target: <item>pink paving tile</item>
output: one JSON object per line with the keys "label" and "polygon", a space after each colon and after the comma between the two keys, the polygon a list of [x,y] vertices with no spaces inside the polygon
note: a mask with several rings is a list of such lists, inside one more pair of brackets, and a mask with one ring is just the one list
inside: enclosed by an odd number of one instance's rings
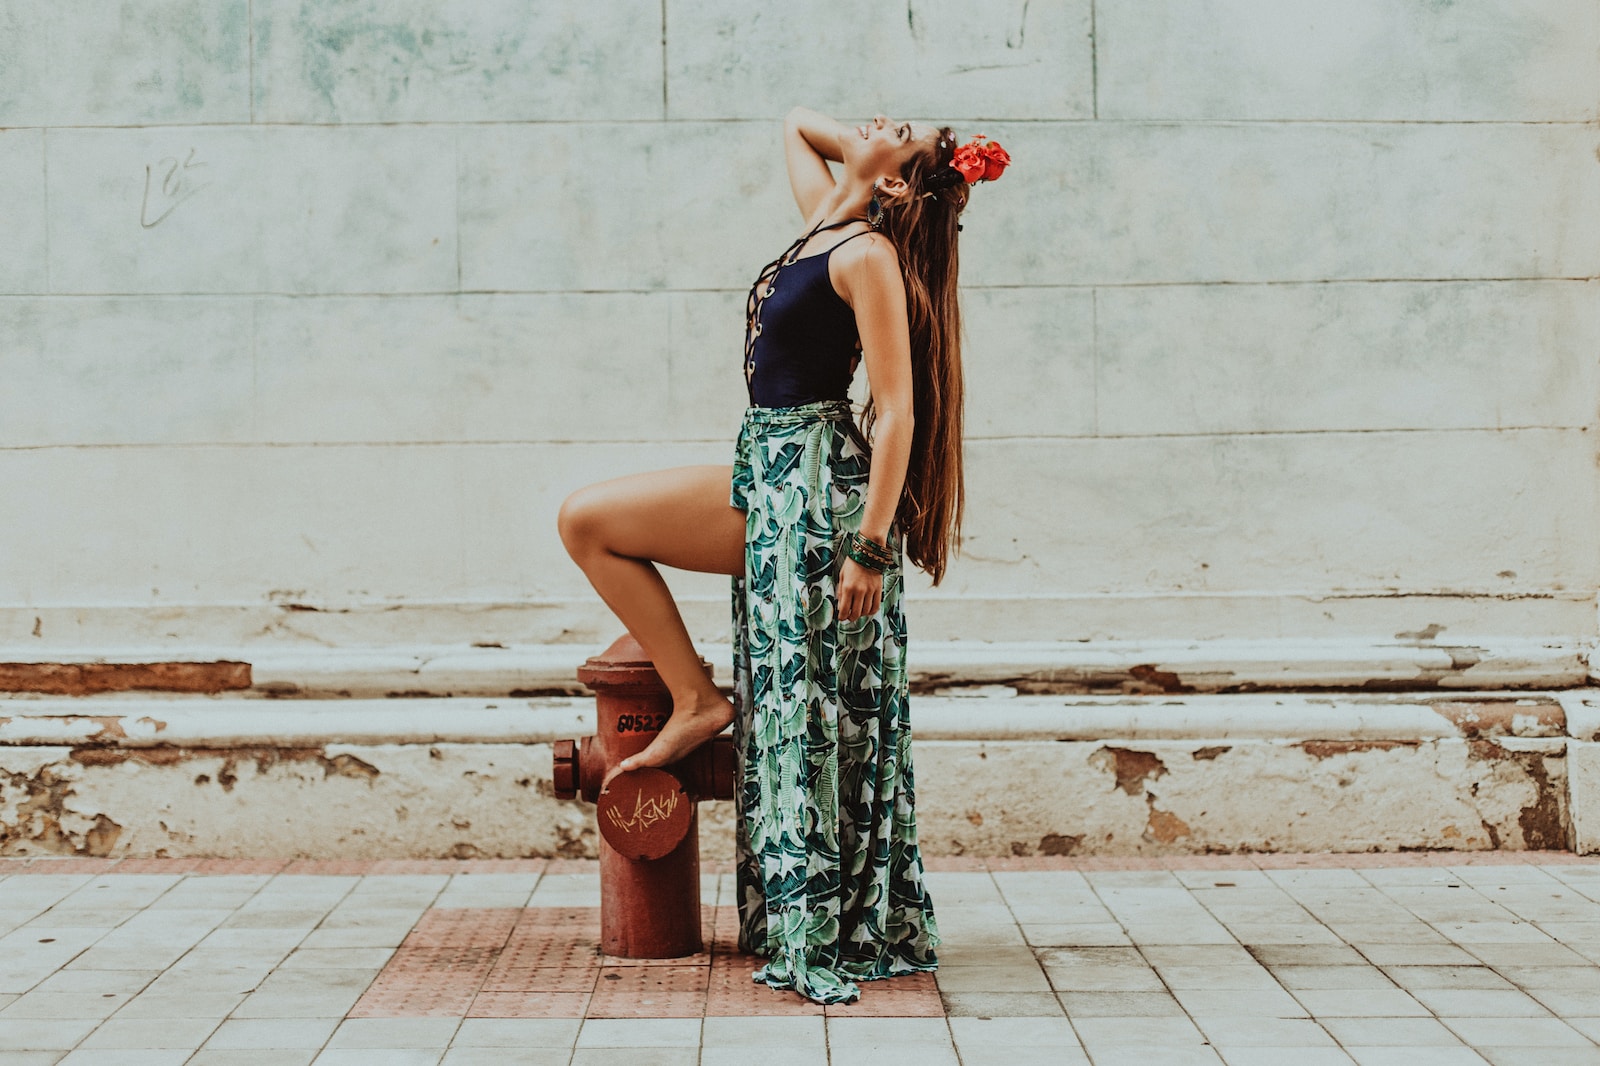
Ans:
{"label": "pink paving tile", "polygon": [[1069,871],[1078,869],[1080,860],[1067,856],[1014,856],[992,858],[986,861],[985,867],[990,870],[1003,871]]}
{"label": "pink paving tile", "polygon": [[484,985],[484,991],[538,991],[591,992],[600,970],[600,962],[593,936],[562,935],[562,930],[544,931],[520,926],[501,950]]}
{"label": "pink paving tile", "polygon": [[361,876],[370,872],[375,864],[375,860],[321,860],[299,859],[288,863],[280,873],[290,875],[320,875]]}
{"label": "pink paving tile", "polygon": [[479,988],[492,970],[498,951],[496,947],[457,945],[438,947],[414,947],[403,945],[394,954],[375,980],[375,984],[399,983],[470,976],[475,976],[474,992]]}
{"label": "pink paving tile", "polygon": [[719,956],[715,956],[709,970],[705,1009],[706,1016],[729,1017],[760,1016],[812,1016],[824,1014],[823,1007],[791,991],[777,990],[753,981],[751,975],[766,960],[753,956]]}
{"label": "pink paving tile", "polygon": [[710,967],[708,963],[693,965],[603,967],[588,1006],[588,1016],[599,1018],[638,1018],[701,1017],[705,1014]]}
{"label": "pink paving tile", "polygon": [[445,1017],[464,1017],[472,1007],[477,990],[461,985],[445,984],[378,988],[369,988],[351,1008],[346,1016],[357,1018]]}
{"label": "pink paving tile", "polygon": [[483,983],[482,991],[526,994],[554,992],[575,993],[591,993],[601,972],[599,966],[554,967],[520,966],[497,963]]}
{"label": "pink paving tile", "polygon": [[377,875],[416,875],[455,874],[459,869],[463,860],[445,859],[389,859],[374,861],[370,873]]}
{"label": "pink paving tile", "polygon": [[1451,856],[1441,865],[1470,865],[1493,866],[1527,864],[1529,852],[1517,851],[1477,851],[1475,852],[1432,853],[1438,855],[1446,855]]}
{"label": "pink paving tile", "polygon": [[1126,857],[1106,856],[1082,856],[1076,860],[1076,869],[1087,871],[1154,871],[1164,869],[1165,857],[1130,856]]}
{"label": "pink paving tile", "polygon": [[1523,852],[1530,864],[1545,865],[1591,865],[1600,864],[1600,854],[1592,855],[1579,855],[1573,852],[1540,850]]}
{"label": "pink paving tile", "polygon": [[738,937],[740,932],[738,910],[733,906],[705,908],[712,920],[712,931],[707,941],[707,948],[714,955],[723,954],[734,955],[739,953]]}
{"label": "pink paving tile", "polygon": [[131,858],[121,860],[114,868],[114,872],[121,874],[181,874],[193,871],[202,860],[196,858]]}
{"label": "pink paving tile", "polygon": [[681,965],[691,965],[708,966],[712,957],[710,950],[703,950],[692,955],[664,958],[635,958],[607,955],[600,956],[600,964],[605,967],[628,967],[632,968],[667,967]]}
{"label": "pink paving tile", "polygon": [[424,912],[401,945],[401,950],[429,947],[453,947],[472,946],[497,949],[505,944],[524,912],[522,908],[434,908]]}
{"label": "pink paving tile", "polygon": [[466,1016],[473,1018],[583,1018],[587,1011],[590,994],[561,992],[548,993],[498,992],[484,991],[475,997]]}
{"label": "pink paving tile", "polygon": [[826,1007],[826,1014],[831,1017],[943,1017],[945,1012],[933,973],[918,973],[860,983],[861,998],[852,1004],[831,1004]]}
{"label": "pink paving tile", "polygon": [[598,874],[599,867],[598,860],[582,859],[550,859],[546,868],[545,873],[549,875]]}
{"label": "pink paving tile", "polygon": [[1255,856],[1256,866],[1261,869],[1293,869],[1304,868],[1311,869],[1334,868],[1339,867],[1344,856],[1327,853],[1306,853],[1302,854],[1282,853],[1262,853]]}
{"label": "pink paving tile", "polygon": [[1253,856],[1241,854],[1217,854],[1213,855],[1190,855],[1166,857],[1162,860],[1163,868],[1170,870],[1253,870],[1257,868]]}
{"label": "pink paving tile", "polygon": [[200,860],[190,873],[199,874],[236,875],[267,875],[279,873],[287,864],[289,860],[281,859],[229,859],[212,858]]}
{"label": "pink paving tile", "polygon": [[966,856],[924,856],[923,861],[925,870],[936,872],[982,872],[988,870],[988,860],[980,857]]}
{"label": "pink paving tile", "polygon": [[550,861],[542,858],[520,858],[518,859],[483,859],[461,860],[459,865],[461,874],[486,873],[543,873]]}

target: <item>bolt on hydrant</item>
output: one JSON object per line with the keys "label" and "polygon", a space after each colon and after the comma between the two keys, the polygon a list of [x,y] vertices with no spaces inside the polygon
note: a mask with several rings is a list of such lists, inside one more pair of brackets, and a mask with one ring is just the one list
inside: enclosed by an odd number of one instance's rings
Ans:
{"label": "bolt on hydrant", "polygon": [[595,804],[600,833],[601,929],[602,951],[626,958],[675,958],[702,951],[697,803],[705,799],[733,799],[735,768],[731,736],[717,736],[669,767],[640,769],[618,775],[603,794],[599,789],[606,775],[619,761],[643,750],[663,728],[672,710],[671,696],[638,642],[626,633],[599,655],[588,659],[577,673],[578,680],[596,693],[596,735],[554,745],[554,789],[557,799],[581,798]]}

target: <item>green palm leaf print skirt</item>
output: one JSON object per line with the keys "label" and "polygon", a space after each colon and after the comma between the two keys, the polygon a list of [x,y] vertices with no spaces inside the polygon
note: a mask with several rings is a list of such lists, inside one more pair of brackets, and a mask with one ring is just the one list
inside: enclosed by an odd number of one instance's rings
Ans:
{"label": "green palm leaf print skirt", "polygon": [[[835,619],[835,587],[845,534],[860,527],[871,460],[845,400],[796,407],[747,409],[736,449],[730,503],[747,514],[745,574],[733,579],[734,741],[738,759],[737,883],[741,949],[767,957],[755,980],[825,1003],[854,1001],[860,993],[854,982],[934,969],[940,937],[924,879],[915,822],[901,565],[885,574],[882,604],[877,614],[845,623]],[[889,542],[898,559],[901,547],[898,531]]]}

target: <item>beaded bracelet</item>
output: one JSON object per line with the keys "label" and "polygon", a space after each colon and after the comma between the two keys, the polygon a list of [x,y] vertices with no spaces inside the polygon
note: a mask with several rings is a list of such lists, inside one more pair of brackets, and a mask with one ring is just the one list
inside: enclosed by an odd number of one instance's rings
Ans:
{"label": "beaded bracelet", "polygon": [[846,544],[846,555],[858,564],[879,573],[884,573],[894,565],[895,555],[886,545],[882,545],[853,531],[848,537]]}

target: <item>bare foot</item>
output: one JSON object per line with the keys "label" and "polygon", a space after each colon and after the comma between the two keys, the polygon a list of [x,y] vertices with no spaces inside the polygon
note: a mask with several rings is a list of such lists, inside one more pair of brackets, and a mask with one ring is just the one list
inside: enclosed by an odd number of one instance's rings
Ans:
{"label": "bare foot", "polygon": [[662,730],[644,750],[619,762],[603,779],[601,791],[605,791],[616,775],[645,767],[660,767],[679,761],[698,747],[718,734],[734,719],[734,708],[729,700],[719,697],[713,702],[676,705]]}

